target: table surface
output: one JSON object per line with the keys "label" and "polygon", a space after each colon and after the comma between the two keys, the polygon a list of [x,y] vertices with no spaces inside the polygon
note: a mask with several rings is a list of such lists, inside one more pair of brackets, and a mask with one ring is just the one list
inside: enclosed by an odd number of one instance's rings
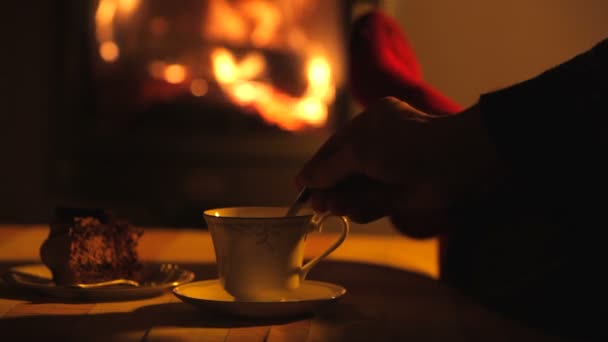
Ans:
{"label": "table surface", "polygon": [[[308,279],[326,281],[344,286],[348,291],[344,297],[311,316],[295,319],[256,320],[223,316],[212,312],[203,312],[181,301],[168,291],[160,296],[135,300],[110,302],[71,302],[51,298],[0,282],[0,335],[21,340],[57,340],[184,341],[376,341],[388,340],[431,341],[461,340],[500,341],[545,340],[549,338],[490,312],[436,280],[438,273],[435,240],[414,241],[398,235],[351,234],[340,248],[310,272]],[[152,263],[171,262],[196,272],[196,280],[216,278],[213,245],[206,230],[146,228],[139,246],[141,261]],[[39,262],[38,250],[48,233],[48,227],[0,225],[0,273],[15,265]],[[312,234],[306,249],[306,256],[312,256],[324,249],[336,235],[330,233]]]}

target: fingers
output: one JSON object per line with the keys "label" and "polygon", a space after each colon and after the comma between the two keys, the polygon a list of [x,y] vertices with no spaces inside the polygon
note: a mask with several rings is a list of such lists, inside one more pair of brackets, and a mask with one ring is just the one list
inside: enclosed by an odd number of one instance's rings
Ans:
{"label": "fingers", "polygon": [[[355,222],[368,222],[390,214],[394,209],[397,196],[404,196],[405,188],[420,181],[422,173],[418,170],[424,167],[427,157],[414,146],[428,138],[426,127],[431,117],[396,99],[388,97],[383,99],[361,113],[330,138],[326,142],[302,169],[296,178],[296,182],[300,187],[305,186],[312,190],[311,200],[314,210],[348,216]],[[368,182],[361,183],[353,180],[364,175]]]}
{"label": "fingers", "polygon": [[401,154],[400,146],[407,146],[407,139],[411,139],[409,131],[418,126],[420,121],[428,120],[428,116],[405,103],[394,98],[388,97],[379,101],[365,111],[359,114],[344,127],[326,141],[323,145],[304,167],[296,178],[299,185],[313,188],[324,189],[334,186],[348,177],[356,173],[361,173],[374,178],[386,180],[395,174],[399,175],[401,170],[397,165]]}
{"label": "fingers", "polygon": [[315,189],[325,189],[334,186],[356,172],[356,161],[354,157],[351,139],[349,135],[348,129],[344,129],[327,140],[315,155],[304,166],[296,178],[297,185],[304,186]]}
{"label": "fingers", "polygon": [[375,181],[363,176],[357,175],[351,177],[330,189],[314,190],[311,195],[313,209],[319,212],[330,212],[335,215],[347,216],[353,221],[359,223],[367,223],[388,215],[393,209],[397,198],[403,194],[401,187],[382,183]]}

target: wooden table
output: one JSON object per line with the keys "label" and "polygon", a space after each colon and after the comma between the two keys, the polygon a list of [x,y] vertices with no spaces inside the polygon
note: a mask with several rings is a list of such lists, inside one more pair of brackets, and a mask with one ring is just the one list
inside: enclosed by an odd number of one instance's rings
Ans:
{"label": "wooden table", "polygon": [[[330,258],[313,269],[308,278],[340,284],[349,291],[343,298],[313,316],[294,320],[264,320],[238,319],[201,311],[179,300],[169,292],[157,297],[128,301],[95,303],[89,302],[65,302],[0,283],[0,335],[4,341],[21,340],[65,340],[172,341],[384,341],[404,340],[411,341],[496,341],[549,340],[545,337],[490,312],[463,297],[435,279],[437,274],[436,241],[416,242],[397,235],[383,235],[351,234],[346,241]],[[147,262],[174,262],[194,271],[198,280],[216,278],[213,249],[209,234],[204,230],[160,229],[147,228],[140,244],[140,257]],[[46,226],[0,226],[0,273],[18,264],[39,262],[38,250],[48,231]],[[334,237],[330,234],[312,235],[307,248],[307,255],[313,255],[324,248]]]}

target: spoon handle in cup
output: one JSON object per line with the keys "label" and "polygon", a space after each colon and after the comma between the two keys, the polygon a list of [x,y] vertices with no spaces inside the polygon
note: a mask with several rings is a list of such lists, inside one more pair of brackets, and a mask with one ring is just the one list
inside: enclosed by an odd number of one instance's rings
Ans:
{"label": "spoon handle in cup", "polygon": [[292,216],[296,214],[302,206],[308,199],[310,196],[310,192],[307,187],[303,187],[296,197],[296,198],[292,204],[289,208],[285,216]]}

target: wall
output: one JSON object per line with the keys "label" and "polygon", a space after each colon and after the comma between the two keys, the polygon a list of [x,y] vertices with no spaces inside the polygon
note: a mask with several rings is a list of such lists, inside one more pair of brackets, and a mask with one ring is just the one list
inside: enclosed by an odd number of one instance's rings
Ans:
{"label": "wall", "polygon": [[47,125],[51,98],[49,80],[51,57],[50,39],[52,30],[49,26],[52,1],[31,2],[4,1],[0,17],[0,37],[2,44],[0,54],[0,222],[22,221],[35,222],[45,215],[46,173],[48,149],[48,134]]}
{"label": "wall", "polygon": [[384,0],[383,5],[399,22],[407,34],[421,62],[426,79],[462,105],[467,106],[473,104],[480,94],[529,78],[591,47],[600,40],[608,37],[608,0],[521,0],[499,1],[471,0]]}

